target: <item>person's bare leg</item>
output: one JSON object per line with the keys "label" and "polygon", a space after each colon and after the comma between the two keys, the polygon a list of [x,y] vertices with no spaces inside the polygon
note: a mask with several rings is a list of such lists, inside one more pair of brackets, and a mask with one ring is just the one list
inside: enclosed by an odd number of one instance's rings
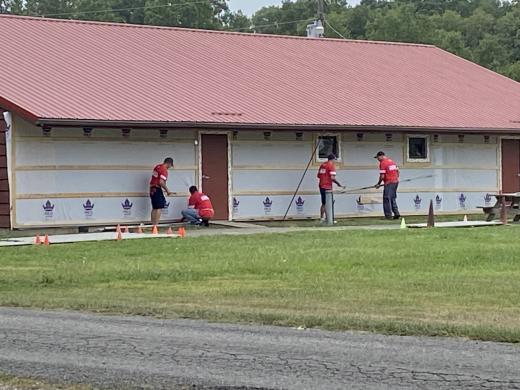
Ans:
{"label": "person's bare leg", "polygon": [[152,210],[151,216],[151,220],[152,226],[158,225],[160,220],[160,214],[161,210],[159,209],[154,209],[156,210]]}

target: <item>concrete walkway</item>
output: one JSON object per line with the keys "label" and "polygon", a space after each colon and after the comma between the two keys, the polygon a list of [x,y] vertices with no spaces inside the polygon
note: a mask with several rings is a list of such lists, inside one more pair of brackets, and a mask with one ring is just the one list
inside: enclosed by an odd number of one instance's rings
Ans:
{"label": "concrete walkway", "polygon": [[[392,230],[399,229],[399,225],[391,225],[349,226],[327,226],[305,227],[270,227],[259,225],[235,223],[229,228],[206,228],[190,229],[186,231],[186,237],[193,237],[214,236],[229,235],[233,236],[240,235],[269,234],[278,234],[311,231],[341,231],[364,230]],[[96,232],[94,233],[81,233],[50,235],[49,240],[51,244],[60,244],[93,241],[108,241],[115,240],[116,234],[112,232]],[[8,237],[0,239],[0,247],[33,245],[35,241],[35,235],[29,235],[22,237]],[[153,235],[149,233],[140,234],[136,233],[123,233],[123,239],[147,239],[170,238],[179,238],[178,234],[169,235],[163,234]],[[224,226],[229,226],[225,224],[218,224]]]}
{"label": "concrete walkway", "polygon": [[191,230],[187,231],[186,237],[196,237],[222,235],[242,235],[265,234],[279,234],[310,231],[318,231],[322,232],[329,231],[343,231],[366,230],[396,230],[400,229],[400,225],[382,225],[352,226],[333,226],[303,227],[268,227],[259,225],[256,227],[236,228],[224,229],[205,229]]}

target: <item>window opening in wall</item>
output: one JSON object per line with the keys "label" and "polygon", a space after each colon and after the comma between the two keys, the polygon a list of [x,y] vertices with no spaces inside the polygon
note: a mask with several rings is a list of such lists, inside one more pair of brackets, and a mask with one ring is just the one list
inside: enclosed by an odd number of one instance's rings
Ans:
{"label": "window opening in wall", "polygon": [[407,149],[407,162],[429,162],[429,140],[428,136],[408,136]]}
{"label": "window opening in wall", "polygon": [[339,161],[340,155],[339,136],[335,135],[328,135],[326,136],[319,136],[317,139],[318,144],[317,157],[317,161],[326,161],[330,154],[334,154]]}

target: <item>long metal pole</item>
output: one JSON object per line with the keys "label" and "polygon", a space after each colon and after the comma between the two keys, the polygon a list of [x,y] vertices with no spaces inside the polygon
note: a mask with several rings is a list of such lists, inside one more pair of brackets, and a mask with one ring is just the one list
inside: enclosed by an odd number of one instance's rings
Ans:
{"label": "long metal pole", "polygon": [[323,24],[324,20],[324,4],[323,0],[318,0],[318,20],[320,20]]}
{"label": "long metal pole", "polygon": [[321,142],[321,141],[318,136],[318,139],[315,147],[304,172],[294,193],[286,211],[283,218],[283,221],[285,221],[288,214],[296,196],[297,195],[305,176],[309,169],[313,161],[317,151]]}
{"label": "long metal pole", "polygon": [[326,193],[326,206],[325,204],[326,209],[327,221],[327,225],[333,225],[334,223],[334,205],[333,194],[333,190],[327,190]]}

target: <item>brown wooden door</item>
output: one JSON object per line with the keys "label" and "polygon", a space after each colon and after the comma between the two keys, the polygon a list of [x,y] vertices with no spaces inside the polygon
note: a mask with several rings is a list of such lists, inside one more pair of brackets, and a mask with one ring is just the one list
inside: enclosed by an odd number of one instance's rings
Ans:
{"label": "brown wooden door", "polygon": [[215,211],[215,215],[214,219],[221,220],[228,220],[229,215],[228,174],[228,137],[224,134],[201,134],[201,140],[202,178],[202,191],[209,196]]}
{"label": "brown wooden door", "polygon": [[520,140],[504,139],[502,142],[502,191],[505,193],[511,193],[520,192]]}

